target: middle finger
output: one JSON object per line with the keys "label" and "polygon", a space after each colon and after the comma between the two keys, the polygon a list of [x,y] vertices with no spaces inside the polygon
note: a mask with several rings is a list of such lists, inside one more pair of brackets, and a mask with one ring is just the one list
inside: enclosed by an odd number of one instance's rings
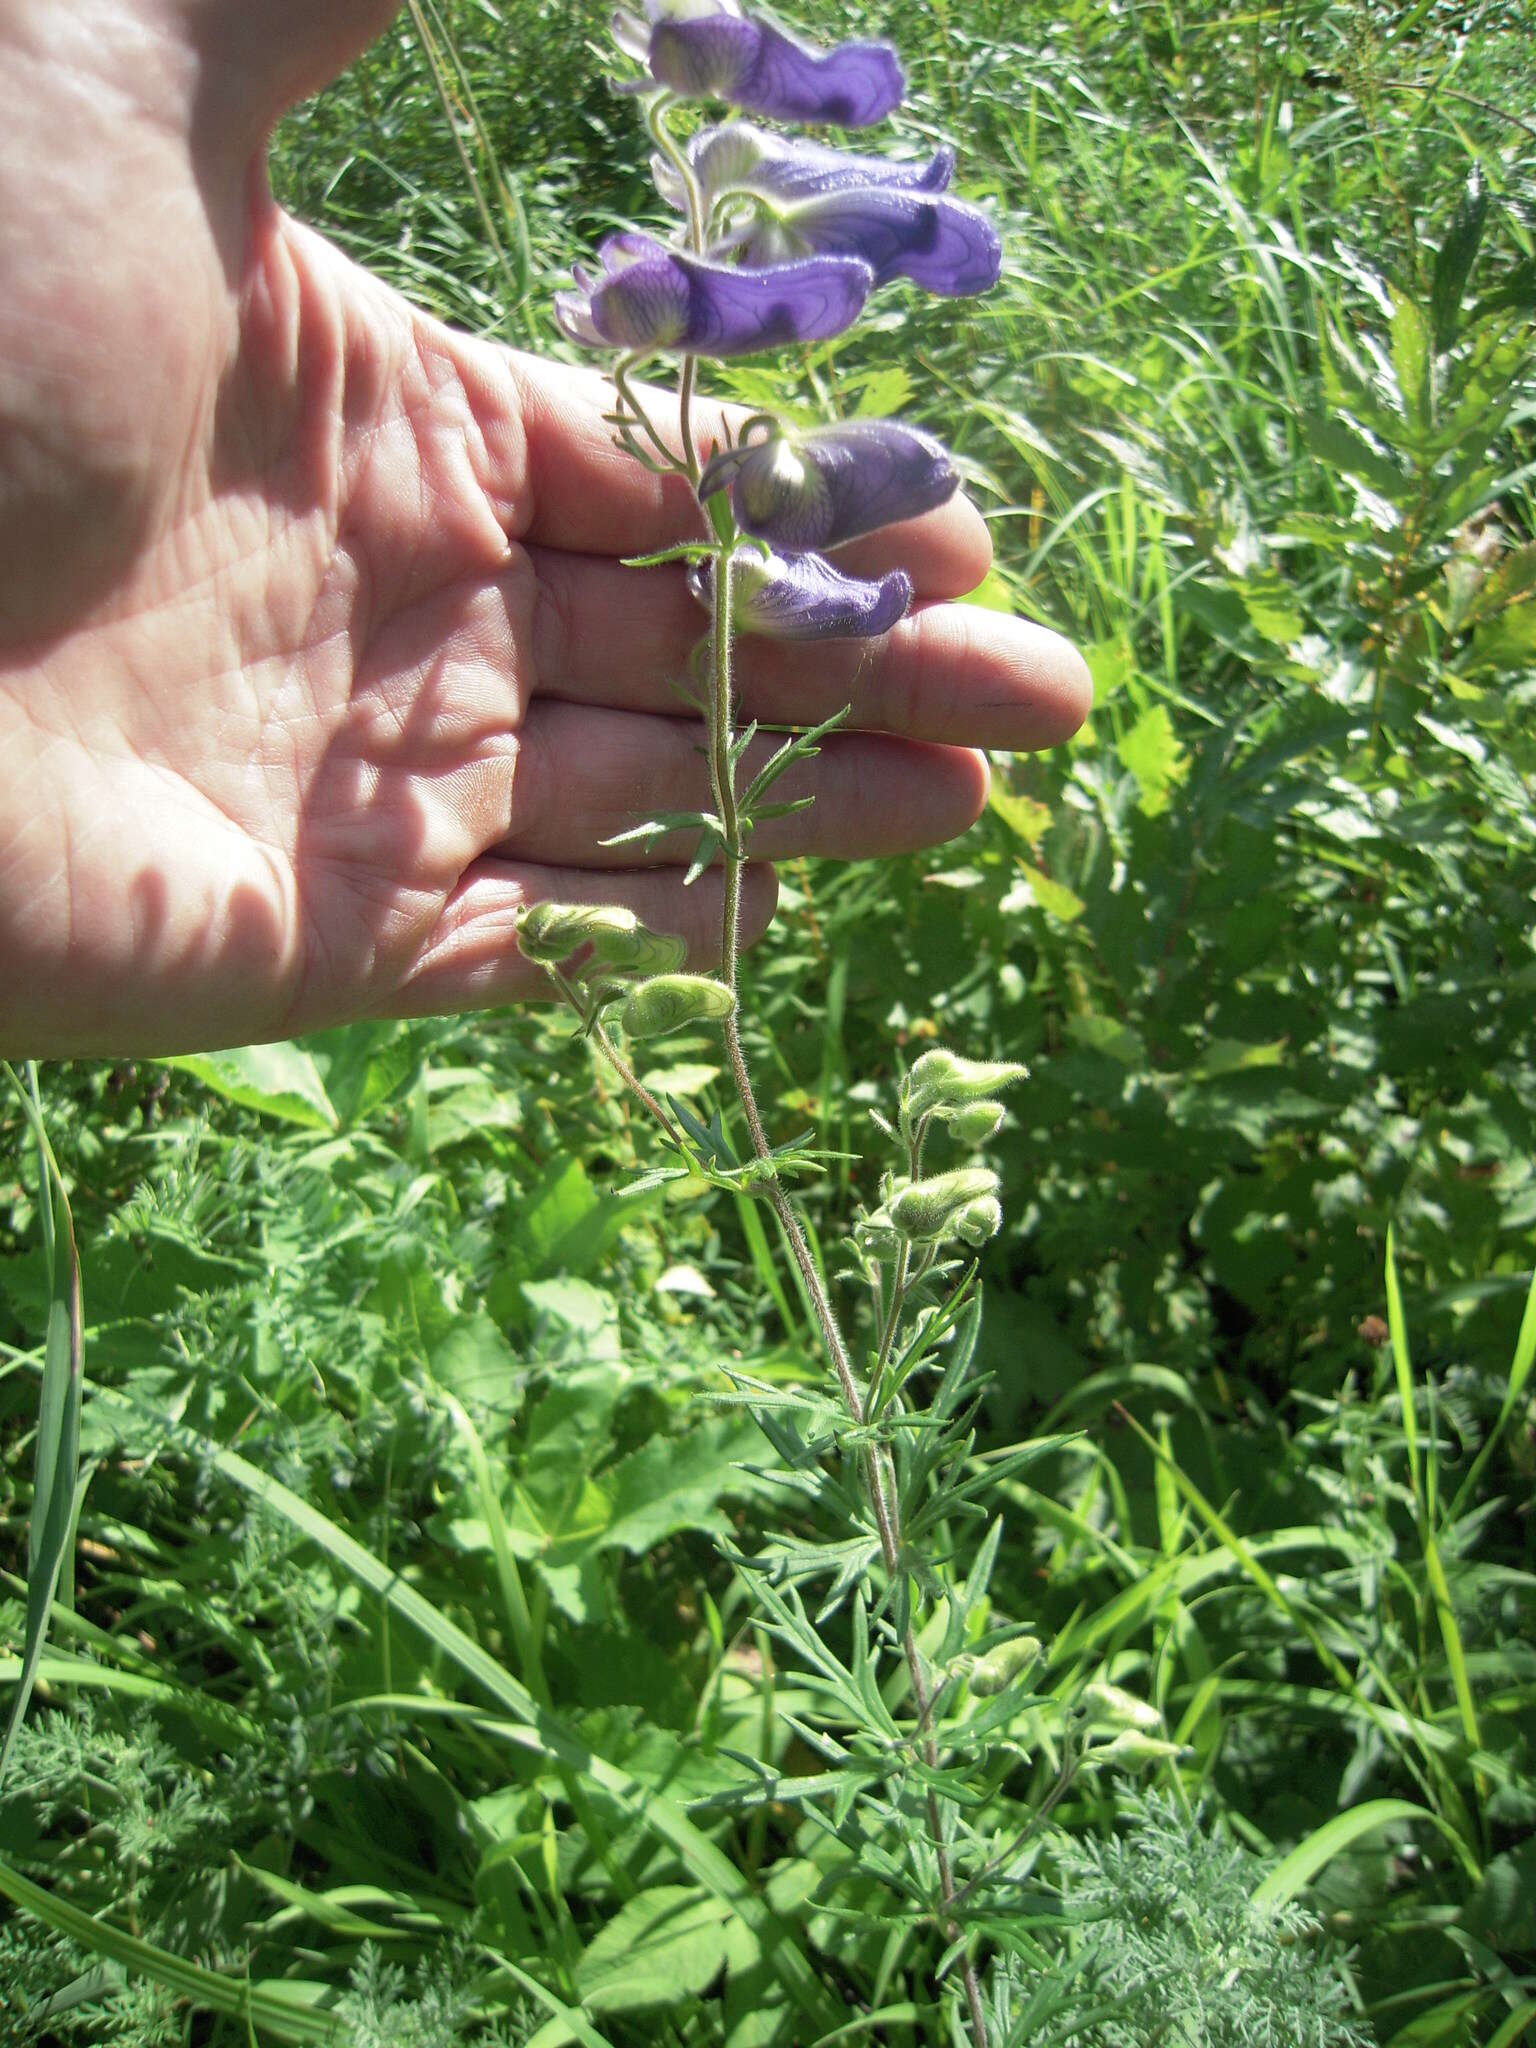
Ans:
{"label": "middle finger", "polygon": [[[788,724],[812,724],[851,703],[853,727],[953,745],[1023,750],[1059,744],[1078,728],[1085,710],[1085,670],[1074,650],[1053,632],[1005,614],[969,605],[941,603],[921,607],[880,640],[777,641],[747,634],[736,639],[737,716]],[[709,623],[676,565],[631,570],[609,560],[536,549],[530,552],[536,581],[532,642],[536,691],[567,703],[676,714],[687,707],[692,657]]]}

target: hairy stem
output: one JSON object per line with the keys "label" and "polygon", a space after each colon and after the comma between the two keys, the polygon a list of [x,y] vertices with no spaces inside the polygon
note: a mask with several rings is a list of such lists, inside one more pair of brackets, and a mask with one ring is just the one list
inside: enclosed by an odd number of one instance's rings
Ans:
{"label": "hairy stem", "polygon": [[[734,724],[731,653],[731,542],[721,542],[715,551],[712,620],[712,669],[708,711],[710,773],[716,812],[722,824],[725,877],[720,976],[734,993],[738,986],[741,878],[745,855],[731,753]],[[804,1231],[773,1159],[741,1041],[735,1010],[722,1026],[727,1056],[755,1156],[766,1171],[767,1192],[806,1291],[851,1420],[861,1428],[869,1412],[838,1319]],[[899,1503],[894,1471],[886,1453],[873,1442],[863,1450],[863,1470],[887,1575],[893,1584],[902,1569]],[[941,1762],[932,1729],[932,1695],[911,1621],[903,1632],[902,1648],[916,1709],[918,1741],[926,1764],[935,1771]],[[958,1940],[961,1930],[949,1910],[957,1894],[938,1798],[930,1789],[924,1802],[940,1880],[946,1939]],[[975,1964],[965,1955],[961,1973],[975,2048],[991,2048]],[[907,1261],[904,1256],[881,1349],[880,1371],[888,1357],[904,1296]],[[914,1170],[920,1146],[913,1145]]]}
{"label": "hairy stem", "polygon": [[551,976],[587,1030],[589,1036],[620,1082],[658,1123],[669,1139],[681,1149],[684,1138],[676,1123],[653,1093],[646,1089],[601,1022],[591,1016],[578,988],[556,968],[551,968]]}

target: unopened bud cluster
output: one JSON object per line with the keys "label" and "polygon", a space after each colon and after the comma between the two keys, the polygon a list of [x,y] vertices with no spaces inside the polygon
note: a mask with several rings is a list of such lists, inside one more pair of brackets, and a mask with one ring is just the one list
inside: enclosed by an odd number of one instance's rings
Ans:
{"label": "unopened bud cluster", "polygon": [[697,1022],[719,1021],[733,1013],[736,999],[724,984],[709,977],[678,972],[686,955],[686,943],[679,937],[651,932],[632,911],[622,906],[574,904],[546,901],[525,909],[518,922],[518,945],[524,957],[581,986],[590,1023],[610,1004],[622,1002],[621,1021],[628,1036],[639,1039],[663,1036]]}
{"label": "unopened bud cluster", "polygon": [[979,1249],[999,1233],[1004,1221],[996,1172],[975,1162],[925,1174],[919,1170],[925,1139],[938,1127],[961,1149],[974,1153],[998,1132],[1006,1112],[998,1093],[1025,1077],[1026,1069],[1017,1063],[973,1060],[939,1047],[920,1055],[899,1089],[896,1127],[879,1118],[882,1128],[905,1143],[910,1172],[885,1177],[880,1205],[858,1224],[855,1241],[866,1256],[877,1261],[899,1254],[904,1245],[928,1265],[945,1241]]}

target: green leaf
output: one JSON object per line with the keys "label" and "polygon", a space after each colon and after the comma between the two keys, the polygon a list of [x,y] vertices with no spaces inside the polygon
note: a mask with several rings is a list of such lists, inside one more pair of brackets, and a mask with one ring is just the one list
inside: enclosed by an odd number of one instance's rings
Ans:
{"label": "green leaf", "polygon": [[1128,635],[1122,633],[1100,641],[1084,645],[1081,650],[1090,672],[1093,689],[1093,708],[1098,708],[1127,684],[1134,672],[1134,653]]}
{"label": "green leaf", "polygon": [[1461,1916],[1461,1926],[1502,1954],[1516,1956],[1536,1948],[1536,1837],[1490,1860],[1484,1872],[1483,1880]]}
{"label": "green leaf", "polygon": [[873,371],[862,380],[856,411],[858,418],[888,417],[899,412],[907,405],[912,393],[912,379],[905,365],[892,364]]}
{"label": "green leaf", "polygon": [[1488,2041],[1487,2048],[1516,2048],[1516,2044],[1522,2040],[1536,2020],[1536,2001],[1529,2001],[1510,2013]]}
{"label": "green leaf", "polygon": [[1395,499],[1403,484],[1402,474],[1394,463],[1376,451],[1340,417],[1319,414],[1302,416],[1299,422],[1302,437],[1309,451],[1329,467],[1355,478],[1390,499]]}
{"label": "green leaf", "polygon": [[1190,759],[1178,740],[1166,707],[1158,704],[1145,711],[1117,743],[1116,752],[1123,766],[1135,777],[1140,793],[1138,808],[1145,816],[1155,816],[1168,808],[1174,789],[1187,777]]}
{"label": "green leaf", "polygon": [[1394,308],[1390,324],[1391,353],[1394,370],[1407,422],[1416,434],[1426,431],[1430,420],[1430,394],[1431,336],[1423,315],[1415,303],[1403,293],[1394,290],[1392,294]]}
{"label": "green leaf", "polygon": [[1112,1018],[1094,1014],[1071,1016],[1066,1023],[1067,1034],[1083,1049],[1101,1054],[1128,1068],[1144,1068],[1147,1064],[1146,1046],[1140,1034],[1132,1027]]}
{"label": "green leaf", "polygon": [[509,1412],[521,1401],[522,1376],[517,1360],[501,1329],[483,1309],[454,1322],[443,1337],[431,1346],[427,1362],[433,1379],[468,1407]]}
{"label": "green leaf", "polygon": [[1011,615],[1016,613],[1017,607],[1013,589],[1003,572],[994,566],[977,586],[965,595],[963,602],[978,607]]}
{"label": "green leaf", "polygon": [[1306,629],[1306,619],[1298,607],[1295,594],[1289,585],[1277,574],[1248,577],[1235,588],[1255,630],[1266,640],[1281,647],[1288,647],[1301,638]]}
{"label": "green leaf", "polygon": [[680,1530],[725,1527],[717,1505],[724,1494],[742,1489],[738,1465],[762,1449],[755,1425],[723,1421],[705,1422],[680,1437],[659,1436],[618,1463],[603,1475],[610,1502],[610,1519],[602,1539],[605,1546],[619,1546],[638,1555]]}
{"label": "green leaf", "polygon": [[1280,1066],[1285,1058],[1286,1042],[1282,1039],[1254,1043],[1225,1038],[1213,1038],[1205,1042],[1197,1065],[1190,1070],[1191,1079],[1208,1079],[1258,1068]]}
{"label": "green leaf", "polygon": [[[554,1159],[519,1207],[511,1236],[523,1260],[521,1274],[537,1276],[553,1273],[584,1275],[597,1266],[629,1217],[616,1197],[597,1195],[579,1157],[563,1156]],[[489,1303],[493,1313],[517,1314],[517,1304],[504,1299],[505,1290],[499,1280],[492,1288]]]}
{"label": "green leaf", "polygon": [[1054,816],[1050,807],[1030,797],[1007,790],[999,780],[995,780],[988,799],[989,809],[1027,846],[1032,848],[1037,845],[1051,825]]}
{"label": "green leaf", "polygon": [[1505,608],[1499,615],[1481,626],[1474,635],[1465,666],[1471,671],[1492,670],[1507,674],[1536,665],[1536,600],[1527,598]]}
{"label": "green leaf", "polygon": [[721,1070],[718,1065],[685,1062],[674,1065],[650,1069],[640,1077],[644,1087],[657,1097],[694,1096],[702,1093],[720,1079]]}
{"label": "green leaf", "polygon": [[627,1902],[596,1934],[577,1964],[575,1975],[584,2006],[595,2012],[626,2012],[673,2004],[681,1997],[703,1993],[725,1965],[730,1948],[727,1915],[721,1904],[689,1887],[668,1884],[645,1891]]}
{"label": "green leaf", "polygon": [[158,1063],[187,1072],[217,1094],[241,1107],[313,1129],[336,1130],[340,1122],[322,1081],[314,1057],[291,1041],[212,1053],[174,1055]]}
{"label": "green leaf", "polygon": [[1434,345],[1437,352],[1448,350],[1456,338],[1458,319],[1468,279],[1480,245],[1487,216],[1487,190],[1478,166],[1474,163],[1435,261],[1431,287],[1431,310]]}
{"label": "green leaf", "polygon": [[[1021,889],[1040,909],[1063,923],[1070,923],[1082,915],[1085,909],[1084,902],[1066,885],[1058,882],[1030,863],[1020,860],[1018,864],[1022,882]],[[1014,900],[1012,893],[1004,908],[1011,907]]]}
{"label": "green leaf", "polygon": [[306,1037],[302,1049],[313,1055],[328,1098],[343,1126],[353,1125],[405,1089],[419,1073],[428,1046],[420,1028],[394,1020],[365,1020]]}

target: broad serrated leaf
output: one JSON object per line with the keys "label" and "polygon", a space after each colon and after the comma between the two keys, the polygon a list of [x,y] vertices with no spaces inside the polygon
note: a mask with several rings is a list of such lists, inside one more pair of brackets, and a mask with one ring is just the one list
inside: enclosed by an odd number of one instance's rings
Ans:
{"label": "broad serrated leaf", "polygon": [[1174,789],[1189,775],[1189,757],[1176,736],[1167,708],[1159,704],[1148,708],[1121,737],[1115,749],[1122,765],[1134,776],[1139,790],[1138,810],[1153,818],[1169,807]]}
{"label": "broad serrated leaf", "polygon": [[1480,246],[1486,221],[1488,204],[1487,188],[1477,164],[1473,165],[1436,259],[1431,282],[1431,308],[1434,345],[1437,352],[1449,350],[1456,338],[1460,311],[1468,279]]}

